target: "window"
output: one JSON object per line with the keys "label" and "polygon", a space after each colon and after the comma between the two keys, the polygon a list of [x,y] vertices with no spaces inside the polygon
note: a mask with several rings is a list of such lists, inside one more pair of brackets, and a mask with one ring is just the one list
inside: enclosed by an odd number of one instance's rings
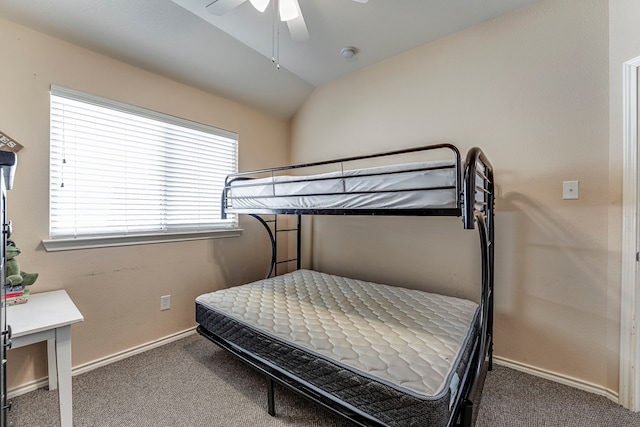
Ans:
{"label": "window", "polygon": [[44,242],[48,250],[73,249],[58,242],[82,239],[90,246],[139,243],[150,241],[213,237],[214,233],[237,228],[236,216],[222,221],[220,214],[221,196],[226,175],[237,171],[237,134],[175,117],[59,87],[51,86],[50,157],[50,240]]}

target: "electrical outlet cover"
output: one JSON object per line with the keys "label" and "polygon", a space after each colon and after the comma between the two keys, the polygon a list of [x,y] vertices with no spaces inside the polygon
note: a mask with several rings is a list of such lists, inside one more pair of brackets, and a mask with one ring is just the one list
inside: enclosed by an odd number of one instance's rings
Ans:
{"label": "electrical outlet cover", "polygon": [[563,200],[575,200],[579,199],[579,181],[563,181]]}

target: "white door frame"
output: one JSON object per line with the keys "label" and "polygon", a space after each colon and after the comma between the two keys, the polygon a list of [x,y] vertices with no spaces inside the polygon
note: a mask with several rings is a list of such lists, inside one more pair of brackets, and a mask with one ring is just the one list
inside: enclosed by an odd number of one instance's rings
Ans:
{"label": "white door frame", "polygon": [[640,250],[638,235],[639,190],[638,175],[638,109],[638,73],[640,69],[640,57],[624,62],[623,69],[623,200],[622,204],[623,216],[621,298],[619,404],[635,412],[640,411],[640,340],[638,336],[640,329],[640,294],[638,290],[638,264],[636,256]]}

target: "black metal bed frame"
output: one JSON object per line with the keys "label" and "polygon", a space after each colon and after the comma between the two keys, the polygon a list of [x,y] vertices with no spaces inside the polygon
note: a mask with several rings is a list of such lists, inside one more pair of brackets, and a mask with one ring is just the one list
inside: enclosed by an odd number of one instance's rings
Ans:
{"label": "black metal bed frame", "polygon": [[[494,188],[493,167],[481,149],[476,147],[469,150],[463,167],[459,150],[451,144],[439,144],[376,154],[239,173],[227,177],[222,197],[222,217],[226,218],[228,213],[247,214],[257,219],[265,228],[271,241],[272,253],[270,268],[267,277],[271,277],[279,263],[296,262],[296,268],[300,269],[301,257],[301,215],[370,215],[415,216],[451,216],[462,217],[464,229],[478,229],[482,263],[482,285],[479,326],[481,331],[476,338],[470,362],[461,381],[462,390],[458,395],[449,425],[469,427],[475,424],[483,386],[487,371],[492,369],[493,341],[494,223]],[[231,185],[240,181],[247,181],[266,174],[272,177],[279,173],[317,166],[339,164],[343,172],[345,163],[362,160],[428,151],[433,150],[449,150],[454,158],[453,166],[447,166],[455,169],[456,182],[454,187],[425,187],[399,191],[421,191],[447,188],[456,190],[456,208],[376,209],[318,209],[286,208],[234,209]],[[266,375],[268,383],[268,413],[275,416],[274,395],[274,381],[279,383],[321,406],[348,419],[358,426],[378,426],[385,425],[366,414],[355,411],[328,394],[319,393],[282,371],[275,369],[234,344],[199,326],[198,332],[251,366]],[[276,234],[281,231],[297,231],[296,258],[277,261],[277,239]],[[297,215],[296,228],[278,230],[277,219],[265,220],[259,215],[281,215]],[[311,177],[302,177],[286,183],[312,181]],[[274,184],[273,195],[266,197],[277,197]],[[345,192],[330,195],[354,194]],[[406,169],[395,173],[407,173]],[[241,185],[252,185],[248,182]]]}

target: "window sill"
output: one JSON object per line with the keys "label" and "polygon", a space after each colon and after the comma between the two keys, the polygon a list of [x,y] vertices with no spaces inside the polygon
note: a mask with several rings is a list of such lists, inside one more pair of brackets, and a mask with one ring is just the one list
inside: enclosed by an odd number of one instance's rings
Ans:
{"label": "window sill", "polygon": [[183,241],[221,238],[236,237],[241,236],[242,229],[235,228],[203,232],[194,232],[140,235],[120,236],[94,237],[86,237],[59,239],[50,239],[41,241],[47,252],[98,248],[107,247],[137,245]]}

